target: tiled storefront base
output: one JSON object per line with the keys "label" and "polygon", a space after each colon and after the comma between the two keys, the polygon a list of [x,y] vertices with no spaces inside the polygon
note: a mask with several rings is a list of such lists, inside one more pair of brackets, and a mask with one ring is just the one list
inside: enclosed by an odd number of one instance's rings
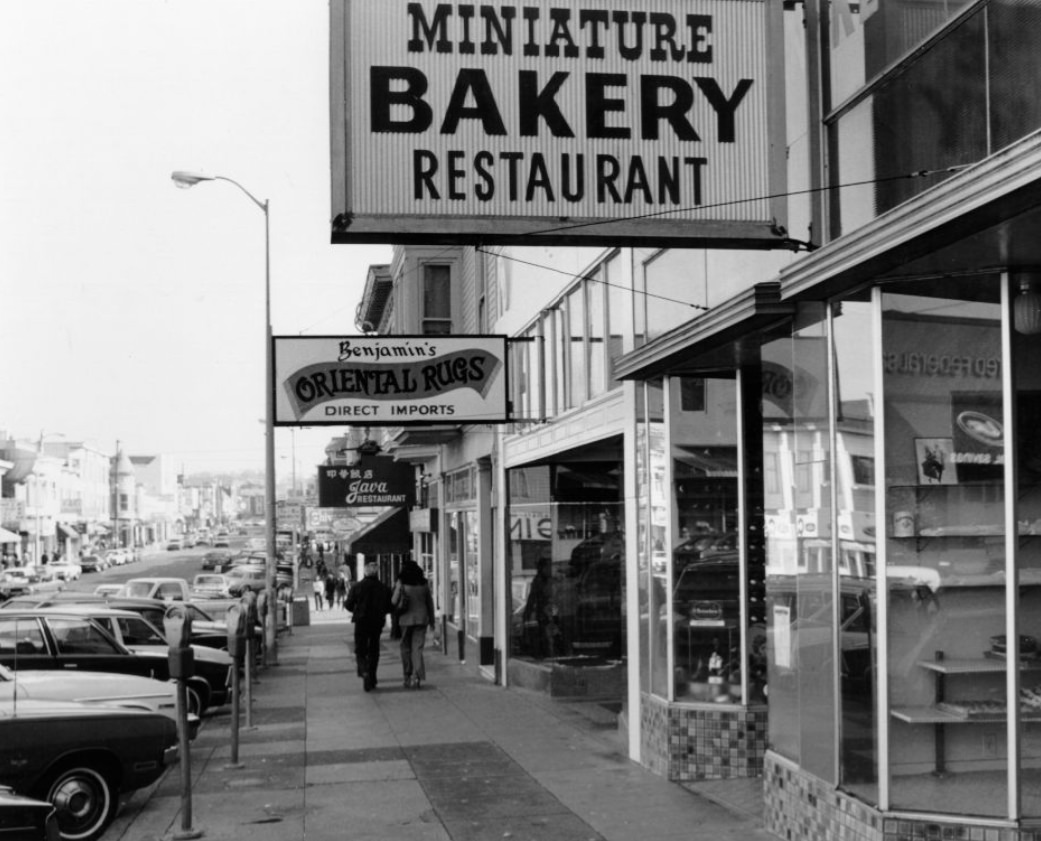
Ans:
{"label": "tiled storefront base", "polygon": [[982,825],[955,818],[934,819],[888,816],[806,773],[775,754],[767,752],[764,763],[764,825],[767,830],[785,841],[929,841],[1041,841],[1041,829],[999,828],[992,824]]}
{"label": "tiled storefront base", "polygon": [[643,694],[641,698],[642,736],[641,754],[645,765],[653,771],[675,781],[688,781],[755,777],[762,774],[766,742],[767,711],[765,707],[748,708],[682,704],[671,704],[654,696]]}

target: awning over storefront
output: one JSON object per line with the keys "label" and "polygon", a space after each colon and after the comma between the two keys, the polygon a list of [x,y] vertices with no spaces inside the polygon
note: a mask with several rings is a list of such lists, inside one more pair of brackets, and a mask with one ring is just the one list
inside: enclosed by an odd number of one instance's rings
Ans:
{"label": "awning over storefront", "polygon": [[59,537],[71,539],[78,539],[82,536],[75,529],[63,523],[57,523],[57,533]]}
{"label": "awning over storefront", "polygon": [[405,554],[410,551],[412,544],[407,508],[399,507],[388,509],[352,536],[348,543],[347,551],[351,553],[362,553],[366,556],[384,554]]}
{"label": "awning over storefront", "polygon": [[21,538],[19,535],[4,528],[0,527],[0,543],[6,543],[19,542]]}
{"label": "awning over storefront", "polygon": [[111,532],[110,527],[100,523],[91,523],[89,526],[89,534],[107,534]]}
{"label": "awning over storefront", "polygon": [[758,361],[759,343],[747,337],[790,315],[794,310],[794,304],[780,302],[780,285],[775,281],[757,284],[642,347],[627,354],[616,362],[615,375],[621,379],[648,379],[666,374],[679,375],[714,369],[733,370],[741,364],[747,354],[749,362]]}

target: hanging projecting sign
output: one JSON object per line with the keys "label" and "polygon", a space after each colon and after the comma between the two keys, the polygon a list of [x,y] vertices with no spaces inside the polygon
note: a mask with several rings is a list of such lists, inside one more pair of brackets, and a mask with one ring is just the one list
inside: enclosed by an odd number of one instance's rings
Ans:
{"label": "hanging projecting sign", "polygon": [[319,505],[324,508],[346,508],[382,506],[412,507],[415,495],[415,478],[413,466],[406,462],[398,462],[389,456],[362,456],[354,466],[329,466],[319,467],[318,476]]}
{"label": "hanging projecting sign", "polygon": [[763,0],[541,0],[525,3],[454,4],[427,0],[331,0],[332,242],[396,242],[638,244],[646,242],[729,247],[779,247],[785,245],[785,162],[782,3]]}
{"label": "hanging projecting sign", "polygon": [[336,425],[385,426],[507,422],[506,336],[441,336],[402,336],[274,337],[275,425],[289,426]]}

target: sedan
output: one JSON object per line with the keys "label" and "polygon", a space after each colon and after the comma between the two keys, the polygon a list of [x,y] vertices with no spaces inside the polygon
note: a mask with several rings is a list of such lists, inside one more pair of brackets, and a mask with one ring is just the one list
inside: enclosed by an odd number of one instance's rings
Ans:
{"label": "sedan", "polygon": [[[44,596],[27,595],[14,598],[0,605],[0,611],[61,607],[82,604],[87,604],[102,608],[109,608],[136,612],[158,628],[163,625],[163,619],[170,603],[159,599],[122,597],[113,594],[105,595],[93,594],[66,590]],[[227,624],[210,613],[210,607],[223,608],[230,602],[209,600],[206,612],[190,601],[181,603],[191,612],[193,621],[191,639],[191,644],[220,649],[227,648]]]}
{"label": "sedan", "polygon": [[49,568],[55,575],[60,580],[68,582],[76,580],[81,577],[82,569],[79,563],[62,561],[49,564]]}
{"label": "sedan", "polygon": [[0,785],[10,786],[15,792],[54,804],[60,837],[66,841],[92,841],[100,837],[117,813],[121,794],[144,788],[159,778],[178,758],[177,726],[170,718],[149,712],[66,702],[24,700],[16,706],[0,705]]}
{"label": "sedan", "polygon": [[181,540],[177,539],[171,539],[167,544],[166,549],[169,551],[178,551],[182,549],[182,544]]}
{"label": "sedan", "polygon": [[239,597],[247,590],[259,591],[265,589],[267,579],[265,566],[256,565],[243,565],[234,567],[225,574],[228,584],[228,590],[231,596]]}
{"label": "sedan", "polygon": [[191,586],[192,595],[199,598],[230,598],[229,583],[224,575],[212,573],[202,573],[194,576]]}
{"label": "sedan", "polygon": [[[150,677],[165,681],[170,678],[168,648],[161,632],[134,613],[82,605],[63,608],[28,610],[5,610],[0,613],[0,663],[19,670],[101,671]],[[226,652],[200,646],[193,646],[195,658],[194,675],[187,682],[190,712],[202,715],[208,708],[223,705],[229,700],[233,660]]]}
{"label": "sedan", "polygon": [[99,572],[108,569],[109,565],[102,555],[95,554],[88,554],[82,556],[80,560],[81,571],[85,573],[92,572]]}

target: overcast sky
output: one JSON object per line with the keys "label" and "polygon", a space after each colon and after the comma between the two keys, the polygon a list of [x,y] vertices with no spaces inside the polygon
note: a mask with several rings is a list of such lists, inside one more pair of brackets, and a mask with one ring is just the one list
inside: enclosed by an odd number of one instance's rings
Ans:
{"label": "overcast sky", "polygon": [[[119,439],[132,454],[165,453],[192,470],[263,467],[264,367],[264,228],[262,211],[232,185],[217,181],[179,191],[170,180],[171,170],[186,169],[233,178],[261,200],[270,198],[273,330],[277,334],[354,334],[354,313],[369,264],[388,262],[391,248],[329,245],[328,5],[324,0],[5,0],[0,3],[0,427],[16,436],[88,439],[110,452]],[[333,429],[296,432],[297,470],[316,464]],[[287,428],[276,431],[280,475],[291,469],[292,436]]]}

